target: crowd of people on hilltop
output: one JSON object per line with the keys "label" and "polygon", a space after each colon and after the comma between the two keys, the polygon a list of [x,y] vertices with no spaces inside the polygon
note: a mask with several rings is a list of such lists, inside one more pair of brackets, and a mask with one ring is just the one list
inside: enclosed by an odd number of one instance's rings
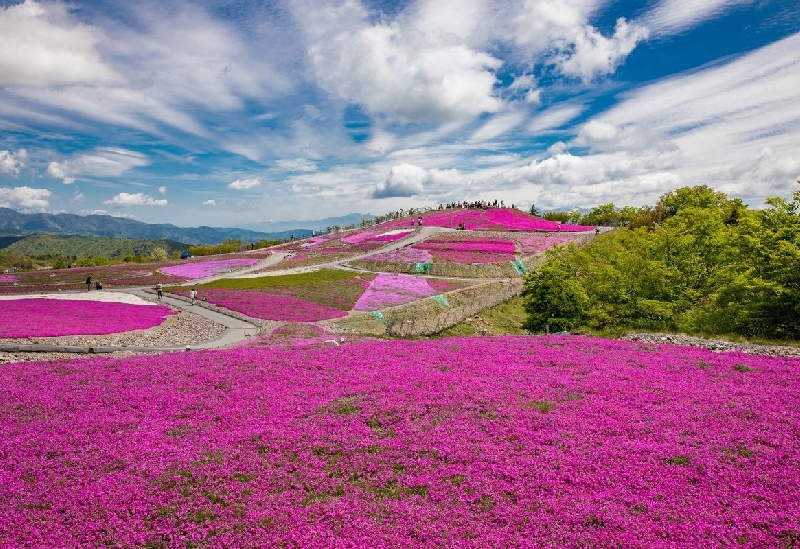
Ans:
{"label": "crowd of people on hilltop", "polygon": [[[481,200],[475,201],[461,201],[445,204],[439,204],[438,210],[463,209],[481,209],[485,210],[491,208],[504,208],[506,207],[503,200],[498,201],[496,198],[494,201]],[[510,205],[511,210],[516,208],[515,204]]]}

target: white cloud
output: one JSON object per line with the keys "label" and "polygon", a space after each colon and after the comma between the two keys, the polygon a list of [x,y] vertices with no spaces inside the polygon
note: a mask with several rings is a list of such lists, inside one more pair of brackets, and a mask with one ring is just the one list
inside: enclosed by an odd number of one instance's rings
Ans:
{"label": "white cloud", "polygon": [[213,199],[210,199],[205,201],[201,204],[204,206],[215,207],[220,206],[225,203],[224,202],[224,201],[219,202]]}
{"label": "white cloud", "polygon": [[426,177],[427,173],[422,167],[409,164],[401,164],[392,168],[384,181],[376,186],[371,194],[371,198],[410,197],[416,195],[421,194],[423,190],[422,184]]}
{"label": "white cloud", "polygon": [[374,187],[369,196],[376,199],[398,197],[410,197],[420,195],[432,196],[443,194],[466,183],[464,177],[455,169],[445,170],[433,169],[427,170],[415,165],[404,163],[392,167],[385,180]]}
{"label": "white cloud", "polygon": [[485,112],[497,112],[502,104],[494,95],[495,78],[494,71],[502,62],[487,53],[470,47],[456,35],[448,33],[446,29],[432,27],[427,33],[419,32],[408,19],[399,18],[392,22],[385,21],[371,22],[369,12],[353,0],[337,6],[329,5],[312,10],[299,17],[303,23],[310,43],[307,53],[319,85],[330,93],[342,99],[362,105],[372,114],[384,114],[405,121],[442,121],[473,117]]}
{"label": "white cloud", "polygon": [[533,133],[539,133],[559,128],[580,115],[584,110],[584,106],[580,105],[557,105],[541,112],[535,115],[528,126],[528,130]]}
{"label": "white cloud", "polygon": [[[760,49],[734,59],[724,64],[668,78],[628,93],[618,105],[587,123],[576,141],[581,140],[599,150],[604,148],[600,142],[589,142],[589,137],[597,137],[598,129],[615,127],[619,135],[606,144],[632,149],[644,141],[650,149],[660,149],[668,156],[670,150],[680,150],[680,159],[675,167],[687,181],[703,181],[711,177],[727,177],[718,181],[729,189],[741,188],[756,200],[776,193],[764,186],[767,182],[782,194],[794,188],[794,182],[800,175],[791,173],[792,159],[797,157],[797,133],[800,128],[800,87],[796,76],[800,71],[800,32]],[[770,171],[763,167],[754,172],[732,169],[746,159],[757,158],[765,148],[770,151],[768,164],[787,166],[786,170]],[[757,175],[762,178],[761,191],[752,190],[747,178]]]}
{"label": "white cloud", "polygon": [[77,192],[73,197],[71,200],[74,203],[81,203],[85,200],[85,196],[83,193]]}
{"label": "white cloud", "polygon": [[511,3],[509,11],[514,11],[511,20],[514,39],[517,43],[527,48],[530,53],[534,56],[551,49],[554,44],[564,44],[580,34],[587,23],[589,17],[601,4],[603,0],[523,0],[515,5]]}
{"label": "white cloud", "polygon": [[641,23],[651,29],[654,35],[659,36],[674,34],[694,27],[708,20],[720,16],[724,11],[745,5],[754,3],[758,0],[661,0],[656,6],[641,18]]}
{"label": "white cloud", "polygon": [[15,209],[26,213],[35,212],[45,212],[49,207],[49,203],[48,199],[51,195],[50,191],[46,189],[36,189],[25,186],[10,188],[0,187],[0,207]]}
{"label": "white cloud", "polygon": [[84,176],[109,177],[118,177],[135,168],[149,165],[151,161],[146,155],[137,152],[119,148],[106,148],[97,148],[92,152],[78,155],[62,162],[51,161],[48,165],[46,176],[56,179],[62,179],[65,185],[73,183],[77,177]]}
{"label": "white cloud", "polygon": [[161,186],[158,188],[158,192],[163,195],[167,193],[167,187],[165,186]]}
{"label": "white cloud", "polygon": [[40,3],[32,0],[0,9],[0,86],[22,86],[45,87],[87,83],[112,82],[119,79],[101,58],[97,46],[105,38],[99,29],[74,21],[64,3]]}
{"label": "white cloud", "polygon": [[116,195],[109,200],[104,201],[104,204],[116,206],[164,206],[168,205],[168,201],[165,199],[154,199],[149,195],[142,193],[127,193],[123,192]]}
{"label": "white cloud", "polygon": [[557,55],[554,61],[559,70],[565,75],[580,78],[586,82],[590,81],[599,76],[613,73],[619,65],[633,50],[639,42],[647,38],[649,33],[647,28],[628,23],[623,17],[617,20],[614,35],[608,39],[593,27],[588,25],[584,26],[574,40],[574,44],[567,52]]}
{"label": "white cloud", "polygon": [[317,170],[316,164],[304,158],[296,158],[294,159],[289,159],[277,160],[276,165],[282,169],[288,171],[293,171],[312,172]]}
{"label": "white cloud", "polygon": [[261,181],[259,177],[253,178],[241,178],[234,181],[228,185],[228,189],[239,190],[247,190],[255,188],[261,185]]}
{"label": "white cloud", "polygon": [[531,105],[537,105],[541,103],[541,89],[538,88],[535,78],[531,75],[527,74],[522,74],[524,75],[517,76],[508,87],[508,93],[512,99],[520,95],[520,93],[525,102]]}
{"label": "white cloud", "polygon": [[599,142],[606,142],[612,140],[617,137],[619,133],[619,129],[613,124],[599,120],[591,120],[584,125],[581,129],[578,136],[579,144],[591,144]]}
{"label": "white cloud", "polygon": [[46,172],[46,176],[56,179],[62,179],[64,184],[69,185],[75,182],[75,178],[68,174],[73,170],[68,163],[60,163],[53,161],[48,164]]}
{"label": "white cloud", "polygon": [[480,143],[494,139],[503,135],[521,124],[525,118],[525,114],[521,112],[512,112],[506,114],[498,115],[491,118],[472,134],[468,141],[472,143]]}
{"label": "white cloud", "polygon": [[9,150],[0,150],[0,174],[8,174],[14,176],[19,175],[21,169],[25,167],[28,156],[26,149],[19,149],[16,153]]}

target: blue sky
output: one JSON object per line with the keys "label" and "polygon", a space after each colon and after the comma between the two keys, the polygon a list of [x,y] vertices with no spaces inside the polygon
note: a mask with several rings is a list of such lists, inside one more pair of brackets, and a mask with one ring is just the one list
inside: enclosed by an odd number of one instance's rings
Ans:
{"label": "blue sky", "polygon": [[497,199],[526,208],[563,209],[613,202],[620,206],[651,204],[664,192],[684,185],[707,184],[758,207],[769,196],[789,197],[800,177],[800,3],[795,0],[405,0],[398,2],[375,0],[170,1],[0,2],[0,205],[27,212],[103,213],[184,226],[241,226],[273,220],[316,219],[355,212],[379,214],[392,210],[469,199]]}

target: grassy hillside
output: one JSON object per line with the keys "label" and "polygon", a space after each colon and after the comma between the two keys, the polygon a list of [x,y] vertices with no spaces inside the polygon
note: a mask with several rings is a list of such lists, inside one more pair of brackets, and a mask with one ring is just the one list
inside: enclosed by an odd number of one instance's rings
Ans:
{"label": "grassy hillside", "polygon": [[188,245],[179,242],[168,240],[145,240],[135,239],[70,235],[62,236],[47,234],[34,234],[18,240],[7,246],[6,250],[16,254],[34,257],[38,256],[61,257],[99,257],[112,259],[127,256],[150,256],[156,248],[161,248],[169,254],[187,249]]}

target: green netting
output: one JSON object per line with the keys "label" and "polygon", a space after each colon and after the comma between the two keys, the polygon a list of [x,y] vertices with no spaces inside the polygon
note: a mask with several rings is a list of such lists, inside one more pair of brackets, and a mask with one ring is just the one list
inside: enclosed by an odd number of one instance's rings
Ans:
{"label": "green netting", "polygon": [[518,259],[516,260],[510,261],[510,263],[516,272],[521,275],[524,275],[528,273],[528,269],[522,261]]}
{"label": "green netting", "polygon": [[440,295],[434,295],[433,298],[435,300],[442,305],[446,307],[450,307],[449,301],[448,300],[446,296],[442,294],[438,294]]}
{"label": "green netting", "polygon": [[373,311],[372,314],[375,318],[377,320],[380,322],[385,323],[385,318],[382,312],[378,311]]}
{"label": "green netting", "polygon": [[430,262],[426,262],[422,263],[416,263],[415,266],[415,273],[430,273]]}

